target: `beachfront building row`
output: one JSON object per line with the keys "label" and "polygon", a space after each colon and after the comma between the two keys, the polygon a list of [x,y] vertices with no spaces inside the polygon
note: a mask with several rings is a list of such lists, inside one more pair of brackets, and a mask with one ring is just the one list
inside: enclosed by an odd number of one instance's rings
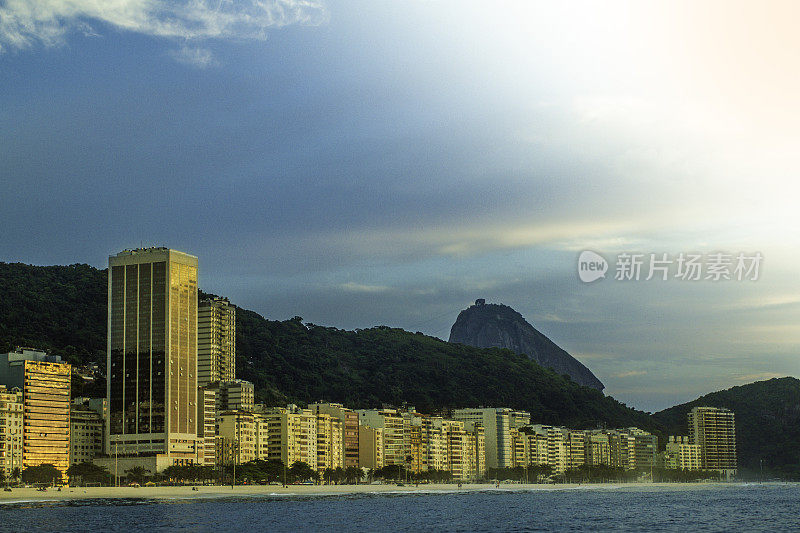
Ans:
{"label": "beachfront building row", "polygon": [[306,463],[321,474],[327,469],[345,468],[344,425],[338,417],[310,409],[302,409],[292,404],[286,407],[260,408],[255,412],[236,410],[223,412],[217,418],[215,463],[220,464],[240,464],[255,460],[280,460],[286,466],[299,462]]}
{"label": "beachfront building row", "polygon": [[555,474],[585,465],[593,466],[602,465],[629,470],[650,468],[657,465],[658,440],[656,436],[637,428],[616,429],[580,430],[543,425],[527,425],[512,433],[511,438],[514,450],[512,467],[535,465],[549,466]]}
{"label": "beachfront building row", "polygon": [[450,471],[455,481],[470,481],[486,477],[486,439],[483,426],[479,423],[473,423],[469,427],[462,421],[419,413],[413,408],[401,409],[358,410],[359,428],[359,467],[375,469],[391,465],[401,465],[406,471],[416,474],[428,471]]}

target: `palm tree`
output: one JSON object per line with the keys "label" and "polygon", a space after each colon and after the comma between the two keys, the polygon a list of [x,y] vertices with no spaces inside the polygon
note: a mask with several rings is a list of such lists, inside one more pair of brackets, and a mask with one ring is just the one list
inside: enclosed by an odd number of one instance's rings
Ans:
{"label": "palm tree", "polygon": [[140,484],[144,482],[147,476],[150,471],[141,466],[135,466],[130,469],[124,471],[129,482],[138,483]]}

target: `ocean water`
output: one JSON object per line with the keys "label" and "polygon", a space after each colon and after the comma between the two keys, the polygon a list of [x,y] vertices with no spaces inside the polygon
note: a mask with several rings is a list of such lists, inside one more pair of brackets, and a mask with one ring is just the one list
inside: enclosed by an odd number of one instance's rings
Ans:
{"label": "ocean water", "polygon": [[800,531],[800,484],[732,484],[723,486],[678,485],[674,487],[610,486],[587,486],[524,491],[490,490],[479,492],[417,493],[391,493],[304,497],[300,496],[267,496],[197,500],[150,501],[133,499],[30,503],[8,503],[0,505],[0,531],[30,532],[35,531],[99,531],[186,532],[222,531],[243,532],[266,531],[579,531]]}

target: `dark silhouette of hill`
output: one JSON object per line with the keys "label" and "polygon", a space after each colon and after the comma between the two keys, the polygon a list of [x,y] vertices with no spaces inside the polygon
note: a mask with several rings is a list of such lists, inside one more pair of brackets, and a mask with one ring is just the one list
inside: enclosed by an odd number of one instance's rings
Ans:
{"label": "dark silhouette of hill", "polygon": [[596,376],[584,365],[528,323],[520,313],[508,306],[500,304],[485,304],[483,300],[478,300],[475,305],[461,311],[451,329],[449,342],[484,348],[496,347],[509,349],[519,354],[526,354],[530,359],[547,368],[552,368],[560,374],[568,374],[576,383],[601,390],[605,387]]}

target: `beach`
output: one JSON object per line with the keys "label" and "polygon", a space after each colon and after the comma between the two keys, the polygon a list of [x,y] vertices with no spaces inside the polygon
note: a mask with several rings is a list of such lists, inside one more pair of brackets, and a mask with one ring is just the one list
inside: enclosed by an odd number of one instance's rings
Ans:
{"label": "beach", "polygon": [[460,487],[456,484],[405,484],[401,486],[394,484],[323,485],[241,485],[235,487],[214,485],[135,487],[62,487],[61,491],[52,488],[42,491],[32,488],[15,488],[10,492],[0,492],[0,503],[61,501],[66,500],[103,499],[187,500],[241,497],[290,496],[330,496],[354,494],[408,494],[496,491],[509,492],[568,490],[581,489],[658,490],[662,488],[694,490],[710,489],[732,484],[718,483],[606,483],[570,484],[527,484],[501,483],[499,487],[493,483],[478,484],[464,484]]}

